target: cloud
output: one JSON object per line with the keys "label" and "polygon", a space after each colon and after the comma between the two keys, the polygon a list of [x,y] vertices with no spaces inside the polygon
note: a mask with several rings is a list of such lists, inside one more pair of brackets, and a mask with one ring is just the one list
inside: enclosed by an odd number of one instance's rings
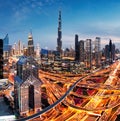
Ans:
{"label": "cloud", "polygon": [[30,11],[27,7],[23,7],[19,10],[16,10],[14,13],[13,19],[15,19],[15,22],[18,23],[26,19],[28,15],[30,12]]}
{"label": "cloud", "polygon": [[25,19],[26,19],[33,14],[38,14],[38,15],[42,13],[46,15],[47,15],[45,11],[45,7],[47,6],[47,7],[52,5],[60,1],[61,0],[13,0],[12,4],[9,6],[11,7],[13,11],[13,15],[14,19],[15,19],[20,22],[21,21]]}

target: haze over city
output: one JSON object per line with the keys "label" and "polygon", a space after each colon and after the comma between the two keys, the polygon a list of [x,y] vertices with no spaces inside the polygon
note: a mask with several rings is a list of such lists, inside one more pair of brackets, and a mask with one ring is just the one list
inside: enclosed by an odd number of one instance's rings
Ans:
{"label": "haze over city", "polygon": [[41,48],[49,47],[47,48],[50,49],[56,49],[57,32],[58,22],[58,11],[61,10],[62,12],[62,34],[63,48],[69,47],[72,46],[74,47],[74,35],[77,34],[79,35],[79,39],[86,40],[84,39],[90,38],[94,40],[96,36],[97,36],[101,37],[101,41],[102,45],[107,44],[108,44],[110,38],[112,39],[113,43],[115,43],[117,48],[120,48],[119,39],[120,41],[120,18],[119,14],[120,8],[120,1],[118,0],[80,0],[41,0],[9,0],[3,1],[5,0],[1,0],[0,9],[0,15],[2,19],[0,21],[0,29],[1,33],[0,34],[1,38],[4,38],[7,33],[9,34],[10,44],[12,44],[20,40],[27,45],[27,41],[28,33],[32,30],[34,42],[39,43]]}

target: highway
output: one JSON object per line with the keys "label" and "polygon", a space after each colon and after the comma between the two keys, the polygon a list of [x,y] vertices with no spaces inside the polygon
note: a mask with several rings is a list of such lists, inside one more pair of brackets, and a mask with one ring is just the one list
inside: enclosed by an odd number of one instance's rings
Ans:
{"label": "highway", "polygon": [[[92,115],[88,115],[87,112],[82,119],[78,119],[81,121],[91,121],[100,120],[98,121],[108,120],[110,119],[110,115],[111,115],[113,111],[112,108],[113,108],[120,105],[120,101],[119,96],[114,96],[110,98],[109,102],[107,101],[105,101],[100,98],[94,98],[94,96],[92,100],[91,98],[90,100],[84,107],[85,109],[83,110],[87,110],[88,109],[92,111],[92,110],[96,112],[97,110],[96,111],[97,107],[98,106],[102,103],[103,104],[105,104],[103,105],[103,107],[105,111],[104,110],[102,114],[101,113],[102,111],[97,112],[97,113],[96,113],[96,116]],[[113,87],[115,83],[112,82],[115,81],[114,78],[111,78],[111,74],[112,76],[116,76],[117,71],[120,67],[120,63],[119,63],[114,70],[113,72],[112,70],[109,77],[104,84],[109,85],[113,85]],[[100,96],[105,94],[106,90],[101,90],[99,91],[94,95],[99,96]],[[113,115],[114,119],[113,117],[111,121],[113,121],[113,118],[115,121],[115,116],[114,116]],[[98,113],[99,114],[101,114],[101,116],[98,115],[97,117],[97,114]],[[107,104],[108,106],[106,107],[105,105]],[[116,101],[119,99],[119,102]],[[116,105],[113,104],[117,103],[116,104]],[[84,112],[80,113],[83,114],[83,113]],[[74,115],[73,118],[75,118]],[[114,107],[111,107],[112,106]],[[115,112],[114,114],[115,115]]]}
{"label": "highway", "polygon": [[[40,70],[40,78],[43,83],[45,88],[46,88],[46,92],[50,106],[49,106],[45,108],[41,111],[37,113],[22,119],[18,119],[17,121],[30,120],[35,120],[48,121],[52,120],[57,121],[61,120],[62,121],[102,121],[106,120],[114,121],[120,110],[119,106],[120,102],[120,98],[119,93],[120,95],[119,88],[118,77],[120,66],[120,62],[118,61],[109,67],[104,69],[100,69],[93,72],[82,77],[80,77],[73,75],[69,77],[70,76],[59,74],[51,74],[53,73],[45,72]],[[78,88],[84,88],[97,90],[91,95],[77,94],[78,93],[72,91],[77,87]],[[104,81],[99,83],[94,83],[92,84],[87,81],[88,79],[92,79],[96,77],[101,75],[106,77]],[[83,102],[79,105],[75,105],[73,97],[70,96],[72,95],[83,99]],[[68,107],[66,108],[60,108],[62,107],[62,103]],[[63,87],[57,84],[59,82],[63,84]]]}
{"label": "highway", "polygon": [[25,118],[19,119],[16,121],[30,120],[36,118],[46,112],[53,108],[57,105],[64,100],[71,91],[72,89],[73,91],[73,89],[76,85],[76,84],[82,80],[83,79],[89,76],[91,76],[89,75],[91,74],[87,75],[81,78],[74,83],[63,96],[54,103],[51,105],[47,107],[41,111],[31,116]]}
{"label": "highway", "polygon": [[[98,107],[98,112],[95,111],[95,114],[93,110],[93,113],[88,111],[89,112],[85,112],[87,111],[82,109],[82,110],[83,111],[79,110],[79,114],[83,116],[81,119],[80,118],[79,116],[79,119],[75,116],[78,111],[77,109],[76,113],[72,115],[71,113],[69,115],[71,114],[72,116],[71,116],[67,119],[68,121],[70,117],[70,120],[72,121],[74,119],[78,120],[85,120],[89,121],[89,120],[93,121],[98,120],[103,120],[103,118],[106,119],[111,115],[111,111],[110,110],[106,110],[106,109],[111,109],[112,106],[112,109],[115,105],[115,108],[118,104],[119,106],[119,102],[120,101],[116,102],[117,97],[118,99],[117,95],[120,95],[116,93],[116,96],[113,95],[114,99],[113,97],[110,101],[109,99],[103,100],[101,98],[100,101],[96,99],[100,99],[99,98],[94,98],[93,96],[93,102],[90,100],[87,105],[91,105],[91,108],[93,105],[94,109],[94,111],[97,107],[98,106],[104,106],[103,109],[99,109]],[[99,91],[98,91],[95,96],[97,97],[101,96],[99,97],[104,97],[105,92],[107,92],[107,94],[109,90],[107,91],[107,89],[103,91],[103,89]],[[112,82],[115,80],[114,79],[115,78],[111,78],[111,76],[105,81],[104,85],[105,84],[108,85],[108,80],[110,84],[116,84]],[[111,69],[109,76],[110,75],[114,76],[114,73],[116,76],[117,70],[116,73],[113,72],[115,71],[111,71],[115,69],[112,69]],[[62,120],[64,120],[63,115],[64,117],[64,113],[60,116],[58,117]],[[100,110],[105,110],[104,112],[105,113],[101,114],[102,111]],[[54,120],[57,119],[53,117],[52,119]],[[110,91],[110,94],[106,95],[109,96],[107,95],[112,95]],[[118,70],[119,66],[117,66],[117,68]],[[110,80],[108,79],[112,79],[113,80]],[[112,103],[115,102],[114,104]],[[97,103],[95,102],[97,101]],[[88,109],[90,109],[89,107]],[[111,67],[112,68],[112,65]]]}

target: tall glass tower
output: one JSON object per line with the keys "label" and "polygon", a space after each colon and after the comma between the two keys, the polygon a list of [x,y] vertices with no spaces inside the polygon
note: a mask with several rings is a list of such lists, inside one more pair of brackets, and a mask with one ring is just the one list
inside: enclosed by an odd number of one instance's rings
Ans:
{"label": "tall glass tower", "polygon": [[91,39],[87,39],[86,42],[86,64],[87,68],[91,69],[92,65],[92,40]]}
{"label": "tall glass tower", "polygon": [[34,45],[33,41],[32,32],[31,32],[28,37],[28,56],[30,56],[34,57]]}
{"label": "tall glass tower", "polygon": [[96,37],[95,42],[95,57],[96,67],[99,67],[101,62],[101,61],[100,58],[101,60],[100,53],[100,41],[101,41],[100,37]]}
{"label": "tall glass tower", "polygon": [[62,37],[61,24],[61,11],[59,11],[58,26],[58,32],[57,45],[57,52],[58,50],[61,54],[62,50],[62,39],[61,41]]}
{"label": "tall glass tower", "polygon": [[78,35],[76,33],[75,38],[75,61],[79,61],[79,44],[78,39]]}
{"label": "tall glass tower", "polygon": [[4,60],[8,59],[10,52],[11,46],[9,44],[9,38],[8,33],[3,40],[3,56]]}
{"label": "tall glass tower", "polygon": [[85,41],[81,40],[79,42],[79,60],[80,62],[84,62],[84,42]]}

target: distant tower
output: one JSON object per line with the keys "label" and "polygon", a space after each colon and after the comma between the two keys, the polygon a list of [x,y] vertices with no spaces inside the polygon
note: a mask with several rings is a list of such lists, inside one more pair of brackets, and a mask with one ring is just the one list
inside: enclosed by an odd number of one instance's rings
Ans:
{"label": "distant tower", "polygon": [[34,57],[34,45],[33,40],[32,33],[31,31],[28,37],[28,56],[30,56]]}
{"label": "distant tower", "polygon": [[91,39],[87,39],[86,42],[86,65],[90,70],[92,66],[92,40]]}
{"label": "distant tower", "polygon": [[62,39],[61,41],[62,37],[61,24],[61,11],[59,11],[58,26],[58,32],[57,45],[57,51],[61,53],[62,53]]}
{"label": "distant tower", "polygon": [[78,35],[76,33],[75,38],[75,61],[79,61],[79,44],[78,39]]}
{"label": "distant tower", "polygon": [[111,64],[112,62],[112,40],[110,40],[109,43],[109,54],[110,55],[109,58],[110,56],[109,60]]}
{"label": "distant tower", "polygon": [[115,44],[112,44],[112,59],[115,60]]}
{"label": "distant tower", "polygon": [[14,43],[13,48],[13,55],[16,55],[17,53],[17,47],[16,43]]}
{"label": "distant tower", "polygon": [[110,56],[109,60],[111,64],[113,61],[114,59],[115,61],[115,46],[116,45],[112,44],[112,40],[110,40],[109,43],[109,58]]}
{"label": "distant tower", "polygon": [[36,49],[36,57],[39,58],[40,58],[40,46],[41,45],[37,44]]}
{"label": "distant tower", "polygon": [[85,41],[81,40],[79,42],[79,60],[80,62],[84,62],[84,42]]}
{"label": "distant tower", "polygon": [[21,41],[19,39],[18,44],[18,54],[20,57],[21,53]]}
{"label": "distant tower", "polygon": [[3,40],[3,58],[4,60],[8,60],[8,59],[10,52],[10,51],[9,38],[8,33]]}
{"label": "distant tower", "polygon": [[37,44],[36,49],[36,58],[38,63],[40,64],[41,62],[41,49],[39,44]]}
{"label": "distant tower", "polygon": [[106,62],[112,63],[113,61],[114,59],[115,61],[115,46],[116,45],[112,44],[112,40],[110,38],[109,45],[105,45],[105,54]]}
{"label": "distant tower", "polygon": [[105,55],[106,63],[108,61],[110,57],[109,52],[109,45],[105,45]]}
{"label": "distant tower", "polygon": [[101,41],[100,37],[96,37],[95,42],[95,59],[96,67],[99,67],[100,65],[100,39]]}

